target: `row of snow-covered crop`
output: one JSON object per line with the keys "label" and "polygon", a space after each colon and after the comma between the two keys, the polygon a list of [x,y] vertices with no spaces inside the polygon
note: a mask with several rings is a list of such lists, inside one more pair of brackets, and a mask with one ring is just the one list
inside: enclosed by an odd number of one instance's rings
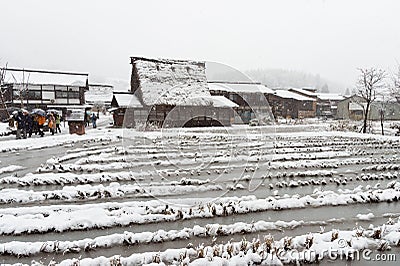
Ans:
{"label": "row of snow-covered crop", "polygon": [[132,184],[121,185],[118,183],[114,182],[107,186],[100,185],[93,185],[65,186],[59,190],[38,191],[13,189],[4,189],[0,190],[0,204],[21,203],[30,203],[48,201],[63,201],[90,200],[105,198],[141,197],[154,197],[178,195],[217,190],[223,190],[222,186],[218,185],[207,185],[203,186],[189,185],[184,184],[192,182],[189,180],[182,179],[182,182],[170,182],[171,184],[160,185]]}
{"label": "row of snow-covered crop", "polygon": [[[360,204],[400,201],[400,182],[391,182],[386,189],[373,189],[360,191],[357,187],[354,192],[338,193],[331,191],[317,191],[311,195],[301,197],[297,195],[280,197],[270,197],[263,199],[258,199],[254,197],[228,198],[221,197],[218,202],[212,202],[189,206],[185,205],[171,205],[160,203],[137,202],[72,205],[43,206],[12,208],[6,208],[0,209],[0,234],[4,235],[30,233],[60,232],[74,230],[84,230],[104,228],[116,226],[124,226],[132,224],[158,223],[185,219],[202,218],[208,218],[220,216],[226,216],[273,210],[284,210],[300,208]],[[190,203],[187,198],[184,203]],[[196,203],[196,198],[191,201]]]}
{"label": "row of snow-covered crop", "polygon": [[[96,265],[100,263],[115,265],[119,262],[137,264],[154,263],[202,265],[206,262],[233,264],[285,263],[294,262],[293,258],[276,254],[283,246],[285,250],[301,255],[306,247],[318,249],[323,246],[337,246],[338,239],[325,241],[326,236],[344,238],[349,234],[342,230],[289,237],[276,241],[270,236],[262,237],[263,232],[277,229],[286,231],[298,226],[302,233],[313,226],[298,217],[298,213],[315,212],[314,206],[324,212],[323,207],[341,205],[340,209],[351,208],[356,204],[367,207],[371,203],[380,204],[400,200],[400,185],[397,181],[398,171],[392,167],[400,163],[397,153],[400,147],[400,141],[390,138],[361,136],[335,132],[308,134],[299,133],[273,136],[259,133],[257,129],[247,135],[195,133],[188,131],[181,136],[175,134],[160,136],[158,131],[148,137],[136,135],[132,142],[117,138],[105,139],[74,147],[59,156],[44,160],[42,165],[23,176],[12,175],[0,177],[0,233],[5,240],[0,245],[0,258],[28,256],[27,260],[40,260],[47,252],[58,261],[65,259],[64,254],[77,252],[76,256],[96,256],[105,252],[107,248],[116,247],[113,252],[128,246],[165,242],[162,247],[171,248],[181,245],[186,238],[188,243],[202,237],[237,236],[241,234],[262,235],[258,240],[216,244],[212,246],[170,250],[121,256],[66,260],[61,265],[82,264]],[[384,241],[379,249],[384,249],[393,244],[396,238],[390,238],[395,233],[382,228],[382,236],[375,239],[377,228],[359,229],[357,236],[370,243]],[[255,212],[261,212],[259,217],[272,220],[251,222],[242,216],[237,220],[245,220],[249,223],[229,223],[239,215],[248,215]],[[276,212],[293,213],[292,222],[281,222],[274,219]],[[264,183],[255,192],[243,190],[250,183],[257,180]],[[375,220],[373,213],[356,216],[360,220]],[[351,223],[356,215],[343,214],[346,224]],[[198,221],[202,226],[186,226],[179,229],[179,225]],[[148,195],[158,196],[162,200],[136,199]],[[129,232],[130,225],[141,224],[138,232]],[[64,240],[70,233],[75,241],[58,240],[61,231]],[[224,191],[242,189],[228,194],[242,197],[227,197]],[[44,234],[40,241],[35,240],[36,234]],[[28,234],[31,242],[25,241],[23,234]],[[349,238],[350,243],[358,244],[358,240]],[[173,240],[180,240],[179,245],[174,245]],[[383,219],[376,212],[376,219]],[[314,225],[324,225],[322,221]],[[222,220],[224,225],[216,224]],[[128,252],[137,252],[135,248]],[[316,260],[298,260],[304,262]],[[318,217],[310,219],[318,221]],[[301,208],[305,210],[292,211]],[[21,241],[11,241],[17,238]]]}
{"label": "row of snow-covered crop", "polygon": [[[332,258],[348,260],[354,260],[358,258],[364,259],[359,253],[366,249],[372,250],[369,254],[372,259],[374,253],[390,250],[392,246],[398,246],[400,242],[400,221],[388,221],[388,223],[377,226],[372,225],[368,228],[357,227],[352,230],[333,230],[326,232],[309,233],[292,237],[286,237],[276,240],[270,235],[250,240],[244,239],[238,242],[216,243],[209,246],[200,245],[194,246],[190,244],[185,248],[173,249],[157,252],[135,253],[127,257],[118,255],[108,258],[103,256],[94,258],[74,259],[69,259],[62,261],[58,264],[63,266],[82,265],[151,265],[273,265],[315,263]],[[14,254],[19,251],[23,257],[24,252],[59,252],[65,249],[69,253],[74,251],[66,249],[73,243],[62,242],[58,243],[30,243],[24,244],[17,242],[5,247],[5,251]],[[112,240],[99,238],[93,242],[85,242],[75,243],[70,248],[89,251],[96,247],[88,243],[104,245],[108,243],[113,244]],[[148,239],[152,236],[144,234],[140,236],[136,235],[138,241]],[[195,227],[194,230],[201,234],[207,229]],[[115,235],[115,242],[119,243],[122,239]],[[266,224],[261,222],[260,227],[265,228]],[[36,261],[31,265],[43,265]],[[176,232],[178,238],[183,236]],[[128,240],[132,235],[127,234]],[[232,229],[236,227],[236,225],[231,225]],[[214,226],[217,230],[221,226]]]}

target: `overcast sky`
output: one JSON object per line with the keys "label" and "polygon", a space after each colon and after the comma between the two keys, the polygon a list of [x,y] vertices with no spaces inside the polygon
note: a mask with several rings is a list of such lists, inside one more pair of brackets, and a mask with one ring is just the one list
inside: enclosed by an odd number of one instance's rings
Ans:
{"label": "overcast sky", "polygon": [[138,1],[68,0],[0,0],[1,11],[0,20],[0,65],[8,61],[9,66],[17,67],[66,70],[88,72],[97,80],[101,77],[113,77],[129,80],[130,71],[129,56],[139,55],[144,56],[204,60],[224,63],[240,70],[263,68],[280,68],[298,70],[320,75],[330,80],[349,86],[353,85],[357,76],[356,68],[374,66],[388,69],[396,67],[396,60],[400,61],[400,0],[321,0],[231,1],[209,0],[195,1],[181,0]]}

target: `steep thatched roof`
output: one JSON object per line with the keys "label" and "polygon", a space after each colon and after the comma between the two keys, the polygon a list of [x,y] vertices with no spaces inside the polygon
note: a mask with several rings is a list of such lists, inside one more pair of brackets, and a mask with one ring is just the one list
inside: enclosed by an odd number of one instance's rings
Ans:
{"label": "steep thatched roof", "polygon": [[132,57],[131,62],[133,66],[132,73],[132,91],[138,94],[144,105],[150,106],[160,104],[173,105],[202,106],[213,105],[209,98],[211,96],[208,87],[205,72],[205,63],[201,62],[180,60],[158,59],[151,59],[139,57]]}

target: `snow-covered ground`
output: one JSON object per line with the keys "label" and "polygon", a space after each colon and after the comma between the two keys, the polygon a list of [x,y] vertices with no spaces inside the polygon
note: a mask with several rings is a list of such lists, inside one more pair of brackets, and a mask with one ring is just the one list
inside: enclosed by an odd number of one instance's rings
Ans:
{"label": "snow-covered ground", "polygon": [[22,263],[37,265],[143,265],[247,265],[290,264],[326,261],[332,259],[323,251],[331,249],[343,254],[342,259],[351,259],[352,254],[369,248],[373,254],[399,253],[400,237],[400,157],[400,138],[393,135],[361,134],[345,130],[337,131],[331,122],[316,121],[261,127],[234,126],[230,128],[202,128],[158,130],[147,132],[109,127],[110,116],[101,116],[97,130],[89,127],[84,136],[70,135],[64,130],[62,134],[15,141],[15,136],[0,137],[0,260],[2,264]]}

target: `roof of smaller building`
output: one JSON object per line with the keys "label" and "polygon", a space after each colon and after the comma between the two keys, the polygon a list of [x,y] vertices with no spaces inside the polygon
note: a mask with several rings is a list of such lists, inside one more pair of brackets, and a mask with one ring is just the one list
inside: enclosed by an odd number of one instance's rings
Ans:
{"label": "roof of smaller building", "polygon": [[345,99],[345,97],[339,94],[329,93],[318,93],[316,94],[318,99],[322,100],[326,100],[339,101]]}
{"label": "roof of smaller building", "polygon": [[346,101],[348,102],[353,101],[351,102],[359,101],[363,101],[361,97],[356,95],[357,94],[352,94],[354,95],[347,96],[343,96],[344,98],[339,102],[344,102]]}
{"label": "roof of smaller building", "polygon": [[315,87],[311,86],[303,86],[302,89],[305,90],[312,92],[316,92],[317,90]]}
{"label": "roof of smaller building", "polygon": [[302,94],[312,97],[316,97],[317,95],[316,93],[305,89],[294,88],[290,88],[289,91],[293,91],[293,92]]}
{"label": "roof of smaller building", "polygon": [[92,108],[93,106],[88,104],[80,105],[71,105],[63,104],[65,105],[59,104],[56,104],[52,105],[47,105],[47,108],[60,108],[75,109],[79,109]]}
{"label": "roof of smaller building", "polygon": [[112,91],[111,93],[95,93],[88,91],[86,92],[85,93],[85,101],[88,103],[105,102],[111,102],[113,97]]}
{"label": "roof of smaller building", "polygon": [[273,94],[281,98],[292,99],[294,99],[300,101],[317,101],[313,98],[308,97],[286,90],[275,90]]}
{"label": "roof of smaller building", "polygon": [[119,107],[132,108],[138,108],[142,107],[142,105],[138,99],[134,94],[130,94],[124,93],[126,94],[114,94],[113,96],[117,102],[117,103]]}
{"label": "roof of smaller building", "polygon": [[109,84],[102,84],[93,83],[89,84],[89,90],[96,89],[94,90],[109,89],[113,89],[113,85]]}
{"label": "roof of smaller building", "polygon": [[230,107],[228,108],[238,107],[238,105],[230,100],[223,96],[211,96],[210,98],[212,102],[214,107]]}
{"label": "roof of smaller building", "polygon": [[85,101],[88,103],[105,102],[103,103],[110,102],[111,102],[113,97],[113,87],[112,85],[94,84],[89,84],[89,90],[85,92]]}
{"label": "roof of smaller building", "polygon": [[241,82],[231,82],[233,83],[227,82],[209,82],[208,85],[211,91],[212,90],[216,90],[229,92],[250,93],[256,93],[271,94],[275,91],[259,83]]}
{"label": "roof of smaller building", "polygon": [[361,103],[351,102],[349,104],[349,110],[352,111],[363,111],[364,109],[365,103]]}

